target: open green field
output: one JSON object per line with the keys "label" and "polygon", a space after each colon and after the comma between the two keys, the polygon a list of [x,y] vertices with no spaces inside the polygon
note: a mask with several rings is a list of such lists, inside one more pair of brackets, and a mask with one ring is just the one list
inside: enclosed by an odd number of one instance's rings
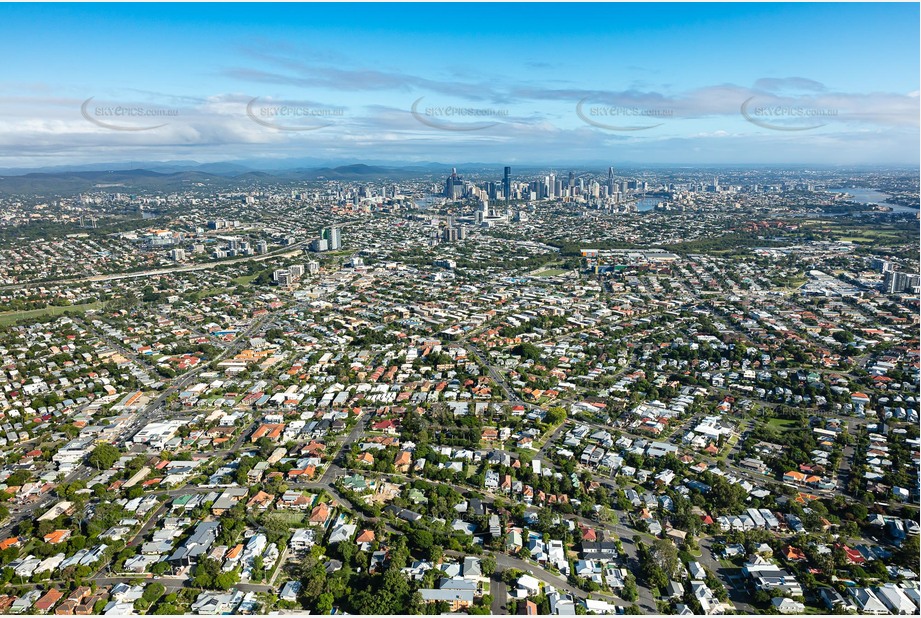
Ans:
{"label": "open green field", "polygon": [[219,287],[210,287],[212,288],[207,288],[197,291],[194,295],[197,301],[207,297],[225,293],[229,291],[227,288]]}
{"label": "open green field", "polygon": [[831,239],[854,242],[860,244],[891,243],[906,243],[917,239],[917,227],[907,224],[888,224],[862,225],[837,221],[807,221],[802,224],[802,229],[813,231]]}
{"label": "open green field", "polygon": [[569,271],[561,269],[549,269],[534,273],[532,276],[541,277],[547,277],[556,276],[564,274]]}
{"label": "open green field", "polygon": [[898,231],[884,229],[880,230],[868,229],[849,229],[843,232],[849,238],[856,238],[862,240],[888,240],[900,238],[900,235]]}
{"label": "open green field", "polygon": [[852,242],[856,244],[876,244],[880,242],[893,242],[898,240],[898,235],[892,232],[882,231],[877,232],[869,232],[857,234],[849,233],[849,235],[841,236],[839,240],[848,242]]}
{"label": "open green field", "polygon": [[808,280],[806,277],[790,277],[773,280],[773,283],[781,288],[792,289],[797,289],[803,286]]}
{"label": "open green field", "polygon": [[766,421],[764,423],[773,429],[782,431],[800,428],[799,422],[795,419],[773,418]]}
{"label": "open green field", "polygon": [[268,513],[265,517],[266,520],[270,520],[292,526],[302,523],[304,516],[302,513],[294,512],[290,513],[276,512]]}
{"label": "open green field", "polygon": [[48,306],[43,308],[31,310],[6,312],[0,313],[0,326],[11,325],[21,321],[48,316],[55,316],[62,315],[67,312],[82,312],[99,309],[103,307],[103,302],[95,301],[90,303],[66,306]]}
{"label": "open green field", "polygon": [[232,279],[232,282],[237,285],[248,285],[254,280],[255,280],[258,275],[245,275]]}

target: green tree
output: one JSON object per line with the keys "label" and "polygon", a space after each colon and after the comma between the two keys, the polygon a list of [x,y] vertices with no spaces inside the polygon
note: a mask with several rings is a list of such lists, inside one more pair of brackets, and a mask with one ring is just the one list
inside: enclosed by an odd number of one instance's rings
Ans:
{"label": "green tree", "polygon": [[635,578],[632,574],[629,574],[626,579],[621,595],[623,599],[629,602],[635,602],[638,598],[638,591]]}
{"label": "green tree", "polygon": [[219,573],[214,579],[214,587],[220,590],[228,590],[236,584],[239,580],[239,573],[236,569],[232,571]]}
{"label": "green tree", "polygon": [[323,615],[329,615],[332,611],[335,598],[330,592],[323,592],[318,598],[315,607],[317,613]]}
{"label": "green tree", "polygon": [[539,360],[541,355],[541,350],[533,344],[526,342],[514,346],[511,351],[512,355],[520,356],[525,359],[535,360]]}
{"label": "green tree", "polygon": [[430,531],[423,529],[415,528],[411,533],[410,539],[413,545],[420,550],[425,551],[429,551],[435,542],[432,534]]}
{"label": "green tree", "polygon": [[121,455],[119,449],[107,443],[101,443],[87,457],[88,464],[100,470],[107,470],[111,468]]}
{"label": "green tree", "polygon": [[192,582],[195,587],[209,589],[214,589],[217,577],[222,574],[219,563],[215,560],[208,558],[200,558],[195,568],[195,574]]}
{"label": "green tree", "polygon": [[895,554],[894,559],[896,563],[913,570],[917,573],[921,568],[919,568],[919,556],[921,556],[921,547],[919,547],[919,536],[913,535],[907,537],[900,549]]}
{"label": "green tree", "polygon": [[155,575],[164,575],[169,568],[168,562],[162,561],[164,562],[158,562],[154,564],[150,567],[150,572]]}
{"label": "green tree", "polygon": [[567,416],[565,408],[558,407],[552,407],[548,409],[544,419],[544,422],[550,425],[555,425],[565,420]]}
{"label": "green tree", "polygon": [[165,587],[160,582],[153,582],[147,586],[142,594],[142,598],[151,604],[159,598],[165,591]]}
{"label": "green tree", "polygon": [[669,539],[656,539],[653,543],[650,552],[650,557],[655,563],[666,575],[670,579],[675,577],[678,570],[679,560],[677,548]]}

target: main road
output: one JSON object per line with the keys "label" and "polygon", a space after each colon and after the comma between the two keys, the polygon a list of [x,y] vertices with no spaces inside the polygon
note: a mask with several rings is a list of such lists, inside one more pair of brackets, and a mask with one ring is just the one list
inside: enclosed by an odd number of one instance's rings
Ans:
{"label": "main road", "polygon": [[180,266],[169,267],[139,271],[115,273],[46,281],[31,281],[0,286],[0,290],[6,290],[39,285],[65,285],[77,283],[100,282],[148,277],[168,274],[206,270],[224,265],[230,265],[250,261],[262,261],[273,258],[289,256],[300,252],[306,241],[301,241],[294,244],[286,246],[279,250],[265,254],[205,262]]}

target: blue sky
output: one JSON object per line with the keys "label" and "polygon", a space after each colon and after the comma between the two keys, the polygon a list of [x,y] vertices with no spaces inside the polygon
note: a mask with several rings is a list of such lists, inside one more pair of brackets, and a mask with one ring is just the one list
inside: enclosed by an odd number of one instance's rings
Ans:
{"label": "blue sky", "polygon": [[312,4],[0,5],[5,65],[0,82],[0,167],[59,165],[126,160],[273,161],[286,159],[527,163],[713,163],[917,164],[919,155],[919,5],[913,4],[545,4]]}

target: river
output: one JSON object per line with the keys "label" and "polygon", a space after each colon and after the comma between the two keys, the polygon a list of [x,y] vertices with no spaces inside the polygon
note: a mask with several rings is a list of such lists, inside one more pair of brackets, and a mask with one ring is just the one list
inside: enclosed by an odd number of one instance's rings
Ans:
{"label": "river", "polygon": [[875,204],[891,208],[893,212],[898,212],[917,213],[918,209],[900,205],[884,203],[889,195],[878,190],[869,188],[830,188],[826,191],[833,193],[848,193],[856,202],[868,205]]}
{"label": "river", "polygon": [[657,205],[663,201],[663,198],[651,197],[645,197],[637,200],[636,205],[636,210],[639,212],[647,212],[653,210]]}

